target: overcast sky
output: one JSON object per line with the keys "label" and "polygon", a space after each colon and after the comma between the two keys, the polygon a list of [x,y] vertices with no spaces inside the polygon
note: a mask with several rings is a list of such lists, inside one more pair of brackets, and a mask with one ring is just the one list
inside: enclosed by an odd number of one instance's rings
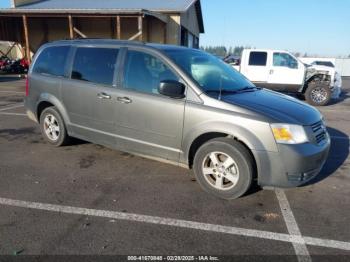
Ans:
{"label": "overcast sky", "polygon": [[[201,0],[202,4],[206,33],[201,36],[201,45],[221,45],[232,46],[241,45],[262,48],[285,49],[293,52],[297,52],[327,56],[346,56],[350,55],[350,0]],[[0,7],[10,7],[10,0],[0,0]]]}

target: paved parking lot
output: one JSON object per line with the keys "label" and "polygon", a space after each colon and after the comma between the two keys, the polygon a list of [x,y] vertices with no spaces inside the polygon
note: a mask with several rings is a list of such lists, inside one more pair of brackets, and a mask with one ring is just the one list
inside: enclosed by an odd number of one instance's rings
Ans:
{"label": "paved parking lot", "polygon": [[338,255],[337,261],[350,259],[350,160],[349,156],[350,116],[350,79],[344,79],[344,92],[340,101],[319,110],[324,114],[332,139],[332,146],[330,156],[320,176],[307,186],[295,189],[270,191],[255,188],[246,196],[234,201],[220,200],[202,191],[190,172],[184,169],[111,150],[101,146],[78,141],[74,145],[56,149],[43,141],[38,126],[25,116],[23,106],[24,80],[1,77],[0,85],[0,254],[40,255],[44,254],[127,255],[290,255],[291,261],[330,258],[322,255]]}

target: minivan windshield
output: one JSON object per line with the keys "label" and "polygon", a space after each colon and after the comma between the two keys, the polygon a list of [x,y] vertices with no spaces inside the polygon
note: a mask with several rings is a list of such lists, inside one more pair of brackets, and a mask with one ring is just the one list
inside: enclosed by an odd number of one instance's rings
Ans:
{"label": "minivan windshield", "polygon": [[255,90],[256,88],[252,83],[241,74],[223,61],[209,54],[202,51],[191,49],[164,49],[165,53],[186,73],[195,81],[204,92],[210,95],[214,94],[219,96],[229,93],[235,93]]}

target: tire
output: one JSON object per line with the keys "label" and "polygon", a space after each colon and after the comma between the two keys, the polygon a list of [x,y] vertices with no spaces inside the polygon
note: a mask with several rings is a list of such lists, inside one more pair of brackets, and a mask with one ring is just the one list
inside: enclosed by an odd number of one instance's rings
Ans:
{"label": "tire", "polygon": [[[217,138],[207,142],[198,149],[194,159],[194,173],[199,184],[204,190],[220,198],[229,200],[239,198],[247,192],[251,186],[254,175],[254,162],[248,150],[240,143],[230,138]],[[214,162],[219,162],[217,167]]]}
{"label": "tire", "polygon": [[68,144],[69,144],[69,136],[68,136],[64,121],[60,114],[56,108],[57,107],[49,107],[45,109],[44,110],[40,116],[40,124],[41,132],[45,140],[51,144],[57,147],[64,146]]}
{"label": "tire", "polygon": [[299,100],[305,100],[305,95],[301,93],[297,93],[296,96]]}
{"label": "tire", "polygon": [[331,92],[330,87],[326,84],[324,84],[316,82],[310,82],[308,86],[305,93],[305,98],[307,102],[311,105],[316,106],[324,106],[328,104],[330,102],[331,98]]}

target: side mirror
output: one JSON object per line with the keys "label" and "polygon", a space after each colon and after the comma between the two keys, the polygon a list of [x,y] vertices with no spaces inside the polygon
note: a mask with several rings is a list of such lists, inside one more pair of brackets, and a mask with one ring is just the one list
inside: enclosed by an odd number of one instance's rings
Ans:
{"label": "side mirror", "polygon": [[159,93],[162,95],[177,99],[180,99],[185,97],[185,85],[177,81],[171,80],[163,80],[165,81],[161,81],[158,88]]}

